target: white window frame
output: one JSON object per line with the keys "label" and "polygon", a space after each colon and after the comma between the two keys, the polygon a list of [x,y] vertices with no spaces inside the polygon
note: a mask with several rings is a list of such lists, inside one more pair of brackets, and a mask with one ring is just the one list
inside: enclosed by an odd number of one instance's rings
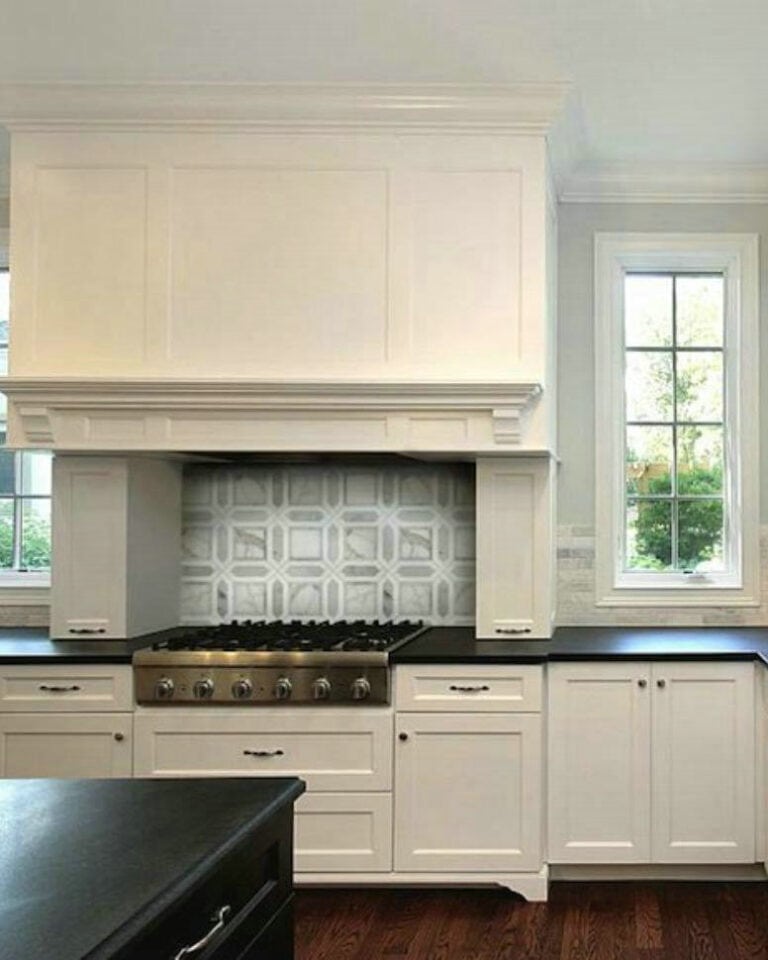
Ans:
{"label": "white window frame", "polygon": [[[50,604],[50,590],[51,576],[50,571],[32,571],[26,572],[5,570],[0,572],[0,606],[45,606]],[[9,229],[0,227],[0,269],[7,269],[9,265]]]}
{"label": "white window frame", "polygon": [[[759,427],[758,420],[759,374],[758,360],[759,324],[758,236],[753,234],[599,233],[595,235],[595,282],[596,606],[758,606],[760,574],[759,521]],[[624,340],[624,276],[629,271],[671,272],[722,271],[725,279],[725,418],[727,530],[731,569],[721,574],[624,570],[625,451]]]}

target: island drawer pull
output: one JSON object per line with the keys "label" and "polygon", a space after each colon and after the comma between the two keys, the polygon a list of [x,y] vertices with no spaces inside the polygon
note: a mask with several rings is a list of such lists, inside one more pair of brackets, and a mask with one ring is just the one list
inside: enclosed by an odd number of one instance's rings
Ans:
{"label": "island drawer pull", "polygon": [[81,690],[80,685],[73,685],[67,686],[55,685],[39,684],[39,690],[47,692],[59,693],[70,692],[76,692]]}
{"label": "island drawer pull", "polygon": [[528,634],[532,632],[532,628],[528,627],[514,628],[513,627],[505,628],[497,627],[495,629],[495,633],[503,635],[515,635]]}
{"label": "island drawer pull", "polygon": [[77,628],[71,627],[67,629],[70,634],[81,635],[89,635],[102,634],[106,633],[106,628],[102,627],[96,628]]}
{"label": "island drawer pull", "polygon": [[203,938],[192,944],[183,948],[175,954],[173,960],[183,960],[183,958],[200,952],[206,948],[223,928],[227,922],[227,918],[231,910],[230,905],[225,905],[215,912],[212,918],[214,925]]}
{"label": "island drawer pull", "polygon": [[487,685],[470,686],[462,685],[450,685],[448,690],[452,691],[465,693],[476,692],[483,692],[490,691],[490,687]]}
{"label": "island drawer pull", "polygon": [[284,751],[281,749],[277,749],[272,751],[266,750],[252,750],[246,749],[242,752],[245,756],[262,757],[275,757],[284,755]]}

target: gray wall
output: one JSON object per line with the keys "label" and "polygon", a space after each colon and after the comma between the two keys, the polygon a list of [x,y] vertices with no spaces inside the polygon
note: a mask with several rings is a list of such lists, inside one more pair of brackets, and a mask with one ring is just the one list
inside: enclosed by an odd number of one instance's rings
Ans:
{"label": "gray wall", "polygon": [[[763,332],[763,318],[768,315],[768,205],[713,204],[562,204],[559,210],[559,248],[558,419],[559,451],[562,460],[559,485],[559,523],[593,527],[595,514],[594,489],[594,366],[593,241],[595,232],[724,232],[760,234],[761,336],[761,383],[768,383],[768,342]],[[763,442],[761,453],[761,522],[768,522],[768,442]],[[768,423],[768,390],[762,390],[758,405],[762,422]]]}

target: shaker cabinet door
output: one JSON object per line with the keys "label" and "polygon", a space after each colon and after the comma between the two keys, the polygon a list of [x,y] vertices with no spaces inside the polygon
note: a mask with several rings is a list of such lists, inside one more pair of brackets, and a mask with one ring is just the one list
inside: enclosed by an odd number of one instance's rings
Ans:
{"label": "shaker cabinet door", "polygon": [[477,464],[477,560],[476,565],[477,599],[476,631],[479,638],[518,639],[549,637],[552,631],[554,566],[553,561],[553,467],[548,457],[537,459],[478,459]]}
{"label": "shaker cabinet door", "polygon": [[541,868],[541,776],[542,735],[541,716],[529,714],[503,715],[401,713],[396,717],[395,778],[395,871],[426,871],[483,872],[535,871]]}
{"label": "shaker cabinet door", "polygon": [[653,805],[653,861],[661,863],[751,863],[755,861],[755,743],[754,668],[752,663],[717,662],[659,663],[653,664]]}
{"label": "shaker cabinet door", "polygon": [[650,860],[650,720],[652,692],[649,663],[620,662],[612,663],[552,664],[548,669],[549,721],[549,792],[548,859],[554,863],[638,863]]}

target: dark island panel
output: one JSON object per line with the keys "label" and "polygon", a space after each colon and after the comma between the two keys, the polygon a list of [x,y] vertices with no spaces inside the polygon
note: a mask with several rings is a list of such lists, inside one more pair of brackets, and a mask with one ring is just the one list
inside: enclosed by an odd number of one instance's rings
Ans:
{"label": "dark island panel", "polygon": [[[266,844],[280,819],[287,838],[280,856],[290,890],[292,804],[305,788],[296,778],[189,780],[0,780],[0,927],[3,931],[3,956],[33,960],[116,960],[136,956],[133,945],[144,941],[147,960],[165,936],[180,947],[204,932],[210,925],[210,905],[226,894],[233,912],[252,896],[245,881],[274,899],[281,888],[275,877],[260,876],[254,858],[260,834]],[[240,921],[226,935],[246,942],[259,932]],[[181,906],[192,912],[195,930],[188,930],[176,920]]]}

